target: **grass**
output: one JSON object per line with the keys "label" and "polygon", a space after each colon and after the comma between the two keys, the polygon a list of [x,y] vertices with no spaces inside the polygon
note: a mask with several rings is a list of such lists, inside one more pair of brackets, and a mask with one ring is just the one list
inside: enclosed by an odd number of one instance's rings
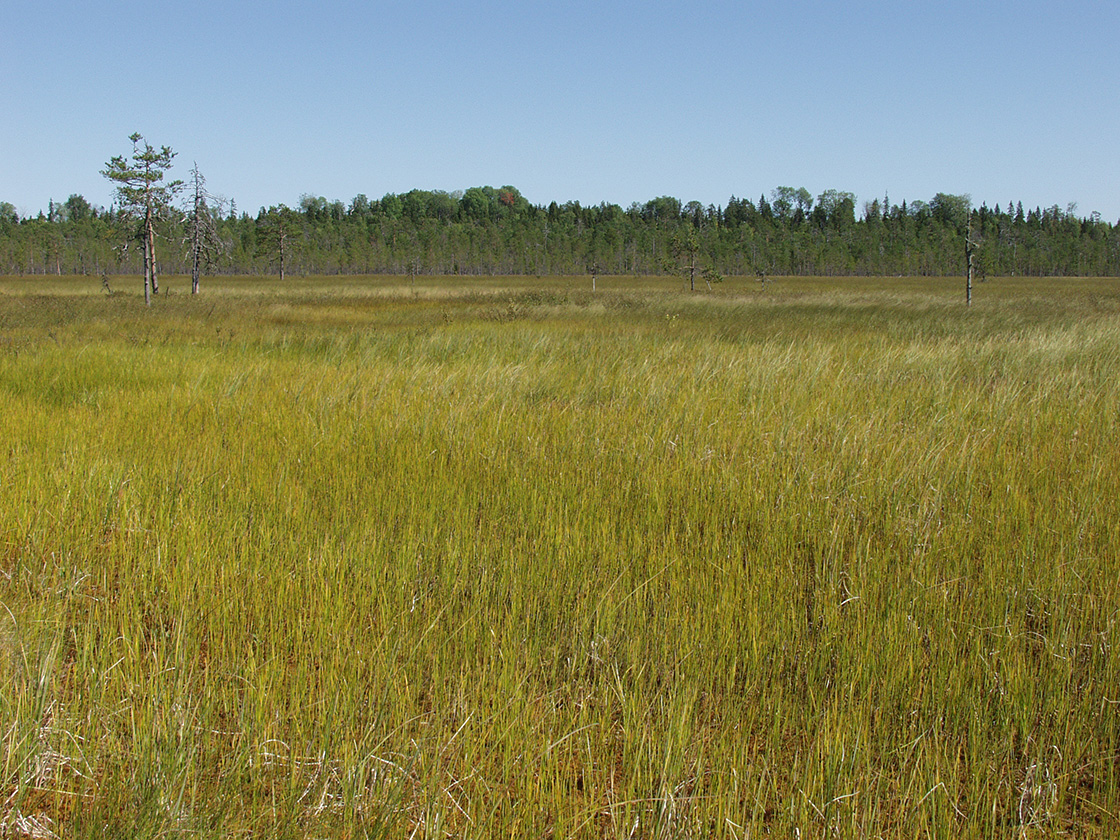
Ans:
{"label": "grass", "polygon": [[1120,831],[1120,319],[1117,281],[997,279],[978,286],[967,310],[960,278],[728,280],[713,293],[681,294],[670,279],[600,278],[598,293],[573,278],[384,278],[210,279],[196,300],[177,277],[149,311],[126,279],[109,298],[93,278],[0,279],[0,721],[0,836],[127,837],[1113,837]]}

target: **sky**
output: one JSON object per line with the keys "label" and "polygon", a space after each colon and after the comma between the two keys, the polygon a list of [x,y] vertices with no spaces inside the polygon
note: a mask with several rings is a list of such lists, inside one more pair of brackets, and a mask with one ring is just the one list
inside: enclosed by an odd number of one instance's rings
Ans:
{"label": "sky", "polygon": [[754,199],[778,186],[853,192],[859,206],[876,198],[929,201],[936,193],[970,194],[974,204],[1076,207],[1076,214],[1120,221],[1120,4],[1112,0],[943,0],[732,2],[709,0],[518,2],[231,0],[166,3],[161,0],[6,0],[0,14],[0,197],[26,216],[77,193],[101,207],[112,203],[112,186],[100,173],[112,156],[131,154],[131,133],[177,152],[172,176],[185,179],[196,162],[212,192],[235,200],[239,212],[282,203],[295,206],[305,194],[346,201],[416,188],[452,191],[483,185],[514,185],[531,203],[639,204],[661,195],[723,206],[732,195]]}

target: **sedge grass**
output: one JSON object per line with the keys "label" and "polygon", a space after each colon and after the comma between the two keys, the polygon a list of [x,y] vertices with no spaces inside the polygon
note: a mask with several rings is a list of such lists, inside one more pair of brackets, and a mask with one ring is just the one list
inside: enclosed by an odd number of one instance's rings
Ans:
{"label": "sedge grass", "polygon": [[74,836],[857,837],[1113,836],[1120,828],[1120,730],[1116,623],[1120,606],[1120,301],[1114,281],[990,281],[964,309],[957,279],[728,281],[711,294],[681,295],[657,280],[602,280],[595,295],[570,280],[312,279],[278,285],[213,279],[200,299],[174,294],[146,310],[136,295],[100,296],[89,280],[11,281],[0,300],[0,418],[5,433],[0,468],[0,686],[3,831]]}

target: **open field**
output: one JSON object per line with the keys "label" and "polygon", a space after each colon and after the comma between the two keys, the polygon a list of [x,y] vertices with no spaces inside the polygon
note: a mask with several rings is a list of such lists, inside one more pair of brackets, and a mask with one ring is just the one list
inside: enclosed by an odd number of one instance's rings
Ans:
{"label": "open field", "polygon": [[1120,837],[1120,280],[999,279],[977,285],[968,309],[961,278],[730,279],[711,292],[687,294],[667,278],[555,278],[302,278],[286,280],[207,278],[197,299],[179,277],[145,310],[136,278],[114,278],[111,298],[94,278],[0,278],[0,837],[728,837]]}

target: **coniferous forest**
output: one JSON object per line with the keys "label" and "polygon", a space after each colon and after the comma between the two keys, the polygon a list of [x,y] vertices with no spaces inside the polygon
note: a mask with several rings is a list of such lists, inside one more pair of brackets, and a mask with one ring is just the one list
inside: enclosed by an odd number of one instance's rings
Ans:
{"label": "coniferous forest", "polygon": [[[664,197],[630,205],[530,204],[514,186],[485,187],[452,192],[419,190],[371,199],[359,194],[348,203],[305,194],[297,207],[273,206],[252,214],[238,210],[236,203],[212,200],[202,206],[213,235],[207,273],[244,275],[311,274],[561,275],[602,274],[654,275],[672,272],[679,263],[681,240],[690,242],[695,263],[725,275],[951,275],[964,273],[966,241],[972,240],[978,276],[1120,276],[1120,227],[1093,214],[1081,218],[1075,206],[1026,209],[1020,201],[975,208],[967,195],[938,194],[929,200],[892,203],[889,197],[857,203],[852,193],[829,190],[815,197],[803,188],[778,187],[755,200],[731,197],[723,207]],[[76,195],[22,219],[10,203],[0,201],[0,274],[136,274],[144,259],[135,236],[135,220],[115,207],[101,208]],[[182,274],[191,272],[188,201],[159,226],[158,264],[162,272]]]}

